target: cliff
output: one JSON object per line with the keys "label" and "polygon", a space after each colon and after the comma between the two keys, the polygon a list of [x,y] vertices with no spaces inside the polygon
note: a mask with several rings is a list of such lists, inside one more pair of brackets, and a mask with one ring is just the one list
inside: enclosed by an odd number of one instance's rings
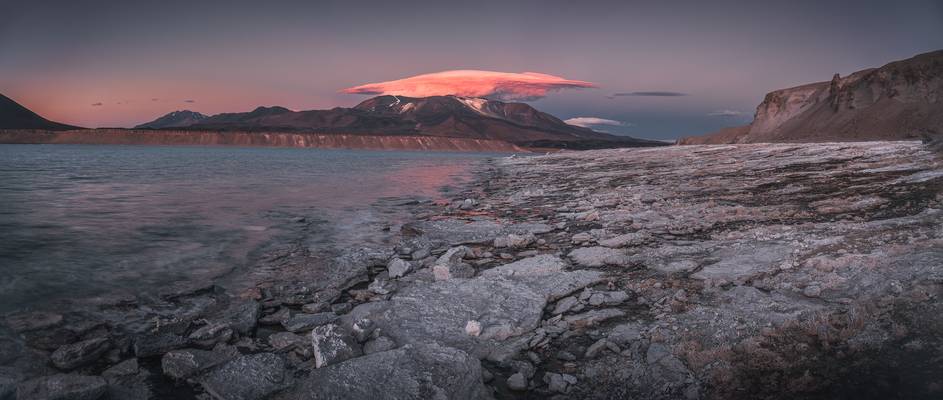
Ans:
{"label": "cliff", "polygon": [[0,143],[35,144],[109,144],[132,145],[205,145],[283,147],[392,150],[422,150],[478,152],[526,152],[528,151],[510,143],[496,140],[455,138],[424,136],[388,136],[341,134],[296,133],[274,132],[245,132],[231,131],[225,132],[170,130],[155,131],[145,130],[99,129],[56,131],[38,130],[0,130]]}
{"label": "cliff", "polygon": [[881,67],[859,71],[845,77],[836,75],[830,80],[769,92],[756,110],[753,123],[744,127],[731,128],[707,135],[680,139],[678,144],[857,141],[886,140],[914,140],[943,133],[943,50],[919,55],[909,59],[893,62]]}

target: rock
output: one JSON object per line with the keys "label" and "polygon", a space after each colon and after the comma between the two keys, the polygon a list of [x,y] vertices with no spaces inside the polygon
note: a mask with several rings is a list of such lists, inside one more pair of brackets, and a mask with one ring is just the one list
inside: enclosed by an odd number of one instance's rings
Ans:
{"label": "rock", "polygon": [[190,378],[198,375],[207,370],[231,359],[228,355],[211,351],[195,349],[183,349],[181,350],[174,350],[167,353],[161,358],[161,367],[164,374],[169,377],[180,380]]}
{"label": "rock", "polygon": [[209,349],[219,343],[227,343],[233,336],[233,331],[228,323],[216,322],[210,322],[189,335],[188,339],[193,346]]}
{"label": "rock", "polygon": [[651,239],[651,234],[644,232],[637,232],[625,234],[598,241],[599,246],[613,248],[618,248],[636,246],[643,244]]}
{"label": "rock", "polygon": [[[319,301],[317,302],[308,303],[303,305],[301,311],[307,314],[315,314],[323,312],[328,310],[331,308],[331,304],[325,301]],[[287,320],[288,318],[284,319]]]}
{"label": "rock", "polygon": [[386,279],[382,279],[378,277],[367,287],[369,291],[379,295],[386,295],[390,293],[396,289]]}
{"label": "rock", "polygon": [[569,352],[565,351],[560,351],[556,354],[556,358],[565,361],[574,361],[577,359],[576,356]]}
{"label": "rock", "polygon": [[139,367],[137,358],[131,358],[121,362],[109,368],[102,373],[102,376],[107,380],[111,380],[112,378],[138,374],[139,370]]}
{"label": "rock", "polygon": [[354,337],[340,326],[332,323],[327,325],[317,326],[311,333],[311,340],[314,351],[315,365],[316,368],[322,368],[329,365],[334,364],[362,355],[362,349]]}
{"label": "rock", "polygon": [[592,241],[593,239],[592,235],[586,232],[582,232],[576,234],[572,236],[571,241],[574,244],[581,244]]}
{"label": "rock", "polygon": [[[416,261],[424,259],[431,255],[431,248],[427,246],[418,249],[412,252],[410,256],[412,260],[416,260]],[[392,272],[391,275],[392,278]]]}
{"label": "rock", "polygon": [[624,312],[619,309],[602,309],[592,310],[579,314],[565,316],[564,319],[572,328],[582,328],[596,325],[609,319],[624,316]]}
{"label": "rock", "polygon": [[95,338],[59,347],[56,351],[52,353],[50,359],[57,368],[64,370],[71,370],[95,361],[111,348],[111,343],[108,338]]}
{"label": "rock", "polygon": [[332,312],[324,312],[326,313],[310,314],[297,314],[282,324],[286,330],[293,333],[298,332],[307,331],[319,326],[327,324],[337,320],[338,316]]}
{"label": "rock", "polygon": [[594,306],[605,305],[612,306],[621,304],[628,299],[628,295],[623,291],[597,291],[592,294],[588,300],[589,304]]}
{"label": "rock", "polygon": [[577,383],[576,377],[568,374],[550,373],[549,372],[544,374],[543,380],[548,386],[549,391],[559,393],[568,393],[573,385]]}
{"label": "rock", "polygon": [[490,399],[490,391],[482,384],[482,371],[480,363],[476,358],[456,349],[442,346],[417,344],[404,346],[398,349],[370,354],[312,371],[310,376],[278,398],[285,399],[387,399],[410,400],[441,399]]}
{"label": "rock", "polygon": [[660,343],[654,343],[649,346],[646,355],[646,361],[652,368],[653,375],[658,379],[667,382],[683,382],[691,373],[678,358],[672,354],[670,350],[664,345]]}
{"label": "rock", "polygon": [[631,264],[631,260],[627,253],[623,250],[597,246],[594,247],[583,247],[572,250],[568,255],[571,260],[578,265],[585,267],[621,266],[627,266]]}
{"label": "rock", "polygon": [[544,295],[549,302],[559,299],[587,286],[603,281],[603,274],[598,271],[581,270],[573,271],[565,271],[567,264],[557,256],[551,255],[538,255],[481,272],[481,277],[490,278],[502,277],[526,284],[533,290]]}
{"label": "rock", "polygon": [[527,389],[527,379],[524,375],[518,372],[511,375],[507,380],[507,387],[512,390],[517,391],[522,391]]}
{"label": "rock", "polygon": [[612,329],[608,335],[608,340],[619,345],[627,345],[639,340],[642,338],[641,333],[642,329],[640,325],[636,323],[627,323],[625,324],[618,325]]}
{"label": "rock", "polygon": [[358,342],[362,343],[368,340],[376,329],[374,322],[369,319],[361,319],[352,325],[351,329],[354,335]]}
{"label": "rock", "polygon": [[245,300],[229,307],[225,313],[231,329],[240,335],[245,336],[255,331],[258,321],[260,312],[260,308],[258,302],[251,300]]}
{"label": "rock", "polygon": [[390,278],[398,278],[406,275],[411,269],[410,263],[406,261],[399,258],[394,258],[387,264],[387,268]]}
{"label": "rock", "polygon": [[481,324],[477,321],[473,320],[469,320],[466,324],[465,329],[466,334],[477,337],[481,334]]}
{"label": "rock", "polygon": [[481,220],[469,221],[461,219],[441,219],[437,220],[412,222],[404,225],[403,232],[407,234],[421,235],[431,242],[445,242],[454,246],[468,244],[486,244],[493,241],[498,236],[510,234],[541,234],[550,232],[554,229],[546,224],[538,223],[528,223],[502,224],[492,220]]}
{"label": "rock", "polygon": [[[342,319],[346,327],[365,317],[374,321],[381,332],[400,344],[435,343],[457,348],[482,358],[495,349],[498,342],[533,331],[539,324],[546,302],[545,297],[535,292],[527,285],[503,279],[479,277],[474,279],[460,279],[418,284],[403,288],[389,300],[372,302],[359,305]],[[465,328],[471,320],[480,322],[481,328],[480,336],[467,335]],[[518,345],[525,346],[526,342]]]}
{"label": "rock", "polygon": [[550,314],[556,315],[564,313],[568,311],[575,306],[579,302],[577,298],[572,296],[568,296],[558,300],[554,309]]}
{"label": "rock", "polygon": [[474,276],[475,271],[473,267],[468,264],[462,262],[462,259],[469,250],[467,247],[459,246],[450,249],[437,259],[436,263],[432,267],[433,273],[435,280],[446,280],[458,278],[469,278]]}
{"label": "rock", "polygon": [[363,349],[364,354],[371,354],[390,350],[394,349],[397,345],[389,338],[384,336],[380,336],[376,338],[368,341],[364,344]]}
{"label": "rock", "polygon": [[97,376],[90,376],[65,374],[54,375],[41,377],[22,382],[17,385],[16,394],[17,400],[96,400],[103,396],[107,390],[107,383],[104,378]]}
{"label": "rock", "polygon": [[155,334],[140,336],[134,340],[134,352],[137,357],[149,357],[161,355],[171,350],[179,349],[187,346],[188,340],[182,336],[166,333],[160,334]]}
{"label": "rock", "polygon": [[532,233],[528,233],[520,235],[516,234],[511,234],[507,235],[507,247],[514,249],[524,248],[531,245],[537,240],[536,236]]}
{"label": "rock", "polygon": [[289,332],[278,332],[268,336],[268,341],[272,348],[278,352],[286,351],[301,347],[307,346],[308,344],[307,340],[302,336]]}
{"label": "rock", "polygon": [[607,348],[607,343],[606,339],[600,339],[588,347],[584,355],[585,358],[593,358],[597,356],[603,349]]}
{"label": "rock", "polygon": [[217,400],[254,400],[266,398],[274,393],[287,387],[289,382],[286,372],[285,361],[277,355],[270,353],[262,353],[258,354],[245,355],[228,362],[204,377],[201,381],[203,388]]}
{"label": "rock", "polygon": [[338,315],[346,314],[348,312],[353,308],[353,305],[349,302],[340,303],[332,304],[330,308],[332,312]]}
{"label": "rock", "polygon": [[18,368],[11,366],[0,366],[0,400],[13,400],[15,394],[17,383],[18,383],[25,379],[22,373]]}
{"label": "rock", "polygon": [[[261,317],[258,322],[264,325],[280,325],[286,321],[291,317],[291,313],[289,309],[285,307],[281,307],[275,312],[271,314]],[[307,305],[306,304],[303,308],[304,311]]]}

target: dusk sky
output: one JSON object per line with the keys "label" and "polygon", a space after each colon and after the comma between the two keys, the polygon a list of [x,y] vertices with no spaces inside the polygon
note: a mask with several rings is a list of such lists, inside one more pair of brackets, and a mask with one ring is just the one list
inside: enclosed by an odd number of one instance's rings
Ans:
{"label": "dusk sky", "polygon": [[207,114],[247,111],[261,105],[279,105],[297,110],[351,106],[385,90],[407,94],[434,78],[437,90],[462,90],[466,94],[527,101],[537,109],[609,132],[647,138],[677,138],[750,122],[755,107],[767,91],[817,81],[943,48],[943,1],[787,1],[713,2],[547,1],[220,1],[0,1],[0,6],[0,92],[51,120],[88,127],[133,126],[174,110],[189,109]]}

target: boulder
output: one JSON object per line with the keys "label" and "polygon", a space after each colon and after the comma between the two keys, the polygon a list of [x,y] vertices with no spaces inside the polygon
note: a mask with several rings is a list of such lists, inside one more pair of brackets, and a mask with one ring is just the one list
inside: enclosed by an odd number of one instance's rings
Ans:
{"label": "boulder", "polygon": [[411,269],[410,263],[406,261],[399,258],[393,258],[387,265],[388,274],[390,278],[398,278],[406,275]]}
{"label": "boulder", "polygon": [[552,373],[544,373],[543,381],[548,385],[548,391],[559,393],[567,393],[571,390],[571,386],[575,385],[578,382],[576,377],[568,374]]}
{"label": "boulder", "polygon": [[228,323],[218,322],[210,322],[191,333],[188,338],[192,345],[201,348],[211,348],[218,343],[227,343],[233,336],[233,330]]}
{"label": "boulder", "polygon": [[225,312],[229,325],[232,330],[240,335],[244,336],[248,335],[254,331],[258,323],[260,312],[260,308],[258,302],[251,300],[247,300],[231,305]]}
{"label": "boulder", "polygon": [[350,332],[339,325],[335,324],[329,324],[316,327],[311,333],[311,341],[314,352],[315,364],[315,368],[320,368],[362,355],[362,349],[360,345]]}
{"label": "boulder", "polygon": [[508,388],[515,391],[522,391],[527,389],[527,385],[528,381],[526,377],[520,372],[516,372],[509,377],[506,382]]}
{"label": "boulder", "polygon": [[430,344],[426,345],[415,344],[392,350],[367,355],[312,371],[310,376],[291,389],[279,395],[276,399],[306,399],[310,400],[327,399],[387,399],[410,400],[441,399],[491,399],[489,390],[483,385],[481,366],[477,359],[457,349]]}
{"label": "boulder", "polygon": [[174,379],[186,379],[196,376],[209,369],[231,359],[230,355],[211,351],[195,349],[184,349],[180,350],[174,350],[167,353],[161,358],[161,366],[163,374]]}
{"label": "boulder", "polygon": [[95,361],[111,348],[111,341],[107,338],[95,338],[59,347],[55,352],[53,352],[50,358],[54,365],[61,370],[71,370]]}
{"label": "boulder", "polygon": [[67,374],[59,374],[32,379],[19,383],[16,390],[18,400],[95,400],[101,398],[107,390],[108,384],[104,378],[97,376],[90,376]]}
{"label": "boulder", "polygon": [[622,266],[626,266],[631,264],[631,259],[626,251],[619,249],[614,249],[606,247],[595,246],[593,247],[583,247],[572,250],[568,255],[571,260],[578,265],[585,267]]}
{"label": "boulder", "polygon": [[260,353],[241,356],[228,362],[205,376],[200,382],[208,394],[219,400],[255,400],[267,398],[276,392],[285,388],[290,384],[286,372],[285,362],[280,356],[270,353]]}
{"label": "boulder", "polygon": [[326,313],[308,314],[296,314],[282,324],[287,331],[295,333],[296,332],[308,331],[316,327],[330,323],[336,320],[338,316],[332,312],[324,312]]}
{"label": "boulder", "polygon": [[364,354],[371,354],[391,350],[395,348],[396,344],[389,338],[385,336],[380,336],[376,338],[368,341],[364,343],[363,350]]}

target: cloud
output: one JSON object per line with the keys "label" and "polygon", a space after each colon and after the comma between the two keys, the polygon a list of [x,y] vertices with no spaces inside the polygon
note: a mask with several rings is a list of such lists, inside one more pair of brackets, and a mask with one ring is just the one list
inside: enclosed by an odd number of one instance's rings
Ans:
{"label": "cloud", "polygon": [[188,103],[193,103],[197,102],[195,100],[187,99],[188,100],[183,100],[183,102]]}
{"label": "cloud", "polygon": [[570,125],[588,128],[595,126],[634,126],[634,124],[616,120],[594,117],[574,117],[563,121]]}
{"label": "cloud", "polygon": [[707,114],[708,116],[729,117],[739,116],[744,114],[744,113],[740,111],[724,109],[725,110],[719,110],[711,112]]}
{"label": "cloud", "polygon": [[687,93],[668,91],[638,91],[632,92],[614,93],[611,97],[639,96],[646,97],[644,96],[653,97],[673,97],[688,96]]}
{"label": "cloud", "polygon": [[103,103],[101,102],[95,102],[97,103],[93,103],[90,105],[96,107],[100,106],[103,106]]}
{"label": "cloud", "polygon": [[473,70],[453,70],[414,76],[397,80],[362,85],[341,90],[342,93],[376,95],[399,95],[411,97],[424,97],[442,95],[452,95],[464,97],[476,97],[500,100],[534,100],[544,97],[550,92],[563,89],[592,88],[596,87],[592,82],[570,80],[556,76],[533,72],[513,73]]}

